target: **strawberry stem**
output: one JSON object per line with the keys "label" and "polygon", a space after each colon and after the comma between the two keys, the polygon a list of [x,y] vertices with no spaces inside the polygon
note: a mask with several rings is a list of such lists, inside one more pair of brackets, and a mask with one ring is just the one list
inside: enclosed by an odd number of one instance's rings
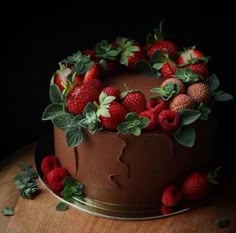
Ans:
{"label": "strawberry stem", "polygon": [[124,88],[125,86],[126,91],[129,91],[129,89],[126,83],[124,83]]}

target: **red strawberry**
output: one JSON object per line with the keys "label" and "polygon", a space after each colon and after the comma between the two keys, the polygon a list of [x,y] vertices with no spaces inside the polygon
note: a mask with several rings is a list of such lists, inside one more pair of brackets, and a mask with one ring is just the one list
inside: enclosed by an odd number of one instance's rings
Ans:
{"label": "red strawberry", "polygon": [[96,51],[93,49],[85,49],[83,52],[83,54],[88,56],[92,59],[90,60],[96,60]]}
{"label": "red strawberry", "polygon": [[192,72],[202,76],[202,77],[206,79],[207,77],[208,79],[209,74],[208,67],[206,63],[194,63],[196,64],[191,64],[186,67],[190,68],[192,71]]}
{"label": "red strawberry", "polygon": [[173,42],[165,40],[161,40],[159,41],[158,41],[151,45],[151,46],[148,51],[148,56],[151,57],[152,57],[152,55],[157,51],[161,51],[159,52],[167,54],[171,57],[178,52],[178,48],[177,47]]}
{"label": "red strawberry", "polygon": [[207,196],[209,192],[210,184],[208,178],[206,174],[201,172],[193,172],[185,179],[182,185],[182,190],[183,198],[187,200],[199,200],[203,199]]}
{"label": "red strawberry", "polygon": [[196,49],[189,49],[185,51],[178,57],[177,62],[178,65],[188,64],[192,59],[200,59],[200,60],[204,58],[204,54],[200,51]]}
{"label": "red strawberry", "polygon": [[128,67],[132,69],[136,68],[135,67],[135,65],[137,61],[146,59],[147,55],[146,57],[146,52],[139,46],[137,46],[139,50],[140,51],[133,52],[133,55],[132,56],[128,56]]}
{"label": "red strawberry", "polygon": [[60,64],[60,69],[55,73],[54,78],[54,83],[58,86],[61,91],[63,91],[65,89],[66,85],[67,78],[72,71],[70,68],[66,68],[65,66],[61,65]]}
{"label": "red strawberry", "polygon": [[168,207],[172,207],[177,205],[178,204],[179,204],[182,199],[182,195],[181,192],[177,186],[173,185],[170,185],[165,188],[163,193],[162,196],[161,200],[162,204]]}
{"label": "red strawberry", "polygon": [[148,100],[147,105],[147,109],[154,111],[157,115],[158,114],[163,110],[168,108],[168,106],[166,102],[160,98],[154,98],[156,99],[152,99]]}
{"label": "red strawberry", "polygon": [[122,103],[125,107],[127,109],[131,112],[135,112],[138,113],[142,112],[146,110],[146,107],[147,101],[145,96],[142,92],[138,91],[129,91],[125,96],[122,101]]}
{"label": "red strawberry", "polygon": [[105,88],[101,91],[103,92],[109,96],[114,96],[116,97],[116,101],[119,101],[120,97],[120,93],[121,94],[119,89],[113,86],[109,86]]}
{"label": "red strawberry", "polygon": [[159,117],[159,123],[162,130],[167,131],[175,130],[179,127],[180,121],[180,117],[178,113],[174,111],[170,110],[164,110],[160,112]]}
{"label": "red strawberry", "polygon": [[149,119],[149,124],[142,130],[149,131],[155,129],[158,124],[159,120],[158,122],[158,113],[157,115],[154,111],[150,110],[146,110],[146,111],[140,113],[139,115],[143,117],[145,117]]}
{"label": "red strawberry", "polygon": [[102,82],[98,79],[93,79],[89,80],[85,83],[82,85],[93,88],[94,89],[96,89],[100,92],[101,91],[103,86]]}
{"label": "red strawberry", "polygon": [[66,101],[66,105],[68,109],[69,112],[73,114],[82,114],[85,107],[89,102],[93,102],[98,100],[99,94],[100,93],[99,90],[85,84],[81,84],[83,85],[78,85],[74,86],[70,92],[68,93]]}
{"label": "red strawberry", "polygon": [[99,66],[98,64],[94,63],[90,69],[85,73],[83,82],[85,83],[86,82],[89,80],[94,79],[99,79],[100,75],[100,71]]}
{"label": "red strawberry", "polygon": [[172,61],[167,61],[162,65],[161,69],[161,73],[163,78],[166,79],[173,78],[173,77],[175,74],[177,70],[177,65]]}
{"label": "red strawberry", "polygon": [[116,73],[119,69],[119,65],[117,61],[114,61],[101,59],[99,62],[99,63],[101,66],[105,75],[110,75]]}
{"label": "red strawberry", "polygon": [[55,168],[47,174],[46,179],[47,184],[51,187],[54,192],[59,192],[63,189],[64,185],[64,180],[69,174],[67,170],[65,168],[59,167],[60,168]]}
{"label": "red strawberry", "polygon": [[72,84],[76,85],[84,83],[83,82],[83,77],[77,74],[74,76],[74,83]]}
{"label": "red strawberry", "polygon": [[46,175],[52,170],[55,168],[60,167],[60,163],[58,159],[58,158],[52,155],[48,155],[44,157],[41,163],[41,170],[44,175]]}
{"label": "red strawberry", "polygon": [[113,101],[113,102],[109,104],[108,108],[109,114],[109,116],[102,116],[102,115],[99,117],[101,124],[105,129],[112,130],[116,130],[117,126],[122,122],[123,122],[127,113],[127,111],[122,104],[121,104],[117,102]]}

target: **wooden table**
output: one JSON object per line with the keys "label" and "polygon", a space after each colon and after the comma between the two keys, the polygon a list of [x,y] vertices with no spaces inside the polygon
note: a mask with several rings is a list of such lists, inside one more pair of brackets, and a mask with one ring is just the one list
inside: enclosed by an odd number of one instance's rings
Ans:
{"label": "wooden table", "polygon": [[[23,199],[19,194],[15,187],[13,180],[14,176],[20,172],[19,163],[33,164],[33,158],[35,147],[34,143],[23,148],[10,156],[0,164],[0,210],[7,206],[15,208],[15,216],[7,217],[0,214],[0,233],[13,233],[14,231],[18,233],[144,233],[223,233],[236,233],[236,201],[232,194],[229,186],[228,194],[223,198],[217,199],[211,204],[207,206],[189,211],[182,214],[167,218],[147,221],[134,222],[120,221],[115,221],[99,218],[82,212],[76,209],[72,208],[66,211],[62,212],[55,211],[55,206],[59,201],[47,191],[41,183],[42,192],[33,200]],[[223,217],[228,217],[231,221],[230,227],[219,229],[216,224],[216,220]]]}

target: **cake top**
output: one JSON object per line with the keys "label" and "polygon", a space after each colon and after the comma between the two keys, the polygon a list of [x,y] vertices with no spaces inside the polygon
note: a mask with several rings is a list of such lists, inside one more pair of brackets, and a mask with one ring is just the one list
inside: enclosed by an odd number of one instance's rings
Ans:
{"label": "cake top", "polygon": [[201,51],[195,47],[181,49],[172,41],[164,38],[160,28],[148,34],[145,45],[129,38],[119,37],[110,42],[103,40],[96,44],[95,48],[78,51],[59,63],[59,69],[54,73],[50,83],[50,99],[52,103],[46,107],[42,117],[43,120],[51,120],[54,125],[65,132],[67,143],[71,148],[77,146],[84,140],[84,130],[88,130],[92,134],[99,130],[106,130],[121,134],[132,134],[136,136],[153,131],[160,133],[167,133],[172,136],[183,146],[193,147],[196,135],[192,124],[196,121],[203,121],[208,120],[216,101],[228,101],[233,99],[232,95],[220,90],[220,82],[216,75],[208,69],[209,58]]}

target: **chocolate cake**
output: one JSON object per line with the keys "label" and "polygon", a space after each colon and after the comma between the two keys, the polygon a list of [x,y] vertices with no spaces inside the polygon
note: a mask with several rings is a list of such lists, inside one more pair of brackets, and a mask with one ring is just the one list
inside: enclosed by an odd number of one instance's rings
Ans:
{"label": "chocolate cake", "polygon": [[[68,190],[72,187],[79,187],[80,198],[95,205],[101,204],[121,207],[130,210],[137,208],[143,212],[159,209],[161,204],[171,208],[177,205],[184,199],[189,200],[198,200],[206,197],[209,184],[206,174],[212,167],[215,151],[215,136],[216,122],[212,109],[217,101],[227,101],[232,99],[232,95],[219,90],[220,82],[216,75],[208,70],[208,58],[199,50],[192,47],[181,52],[174,42],[157,37],[157,30],[147,36],[147,42],[144,46],[135,41],[120,37],[111,42],[103,40],[96,45],[95,49],[80,51],[60,62],[60,68],[53,76],[50,86],[50,96],[52,103],[44,111],[43,120],[52,120],[54,127],[54,139],[55,157],[46,156],[41,167],[47,183],[52,190],[68,200]],[[68,175],[73,178],[74,186],[69,186],[65,179]],[[194,190],[189,188],[195,182],[199,185]],[[51,166],[51,172],[44,172],[46,166]]]}

